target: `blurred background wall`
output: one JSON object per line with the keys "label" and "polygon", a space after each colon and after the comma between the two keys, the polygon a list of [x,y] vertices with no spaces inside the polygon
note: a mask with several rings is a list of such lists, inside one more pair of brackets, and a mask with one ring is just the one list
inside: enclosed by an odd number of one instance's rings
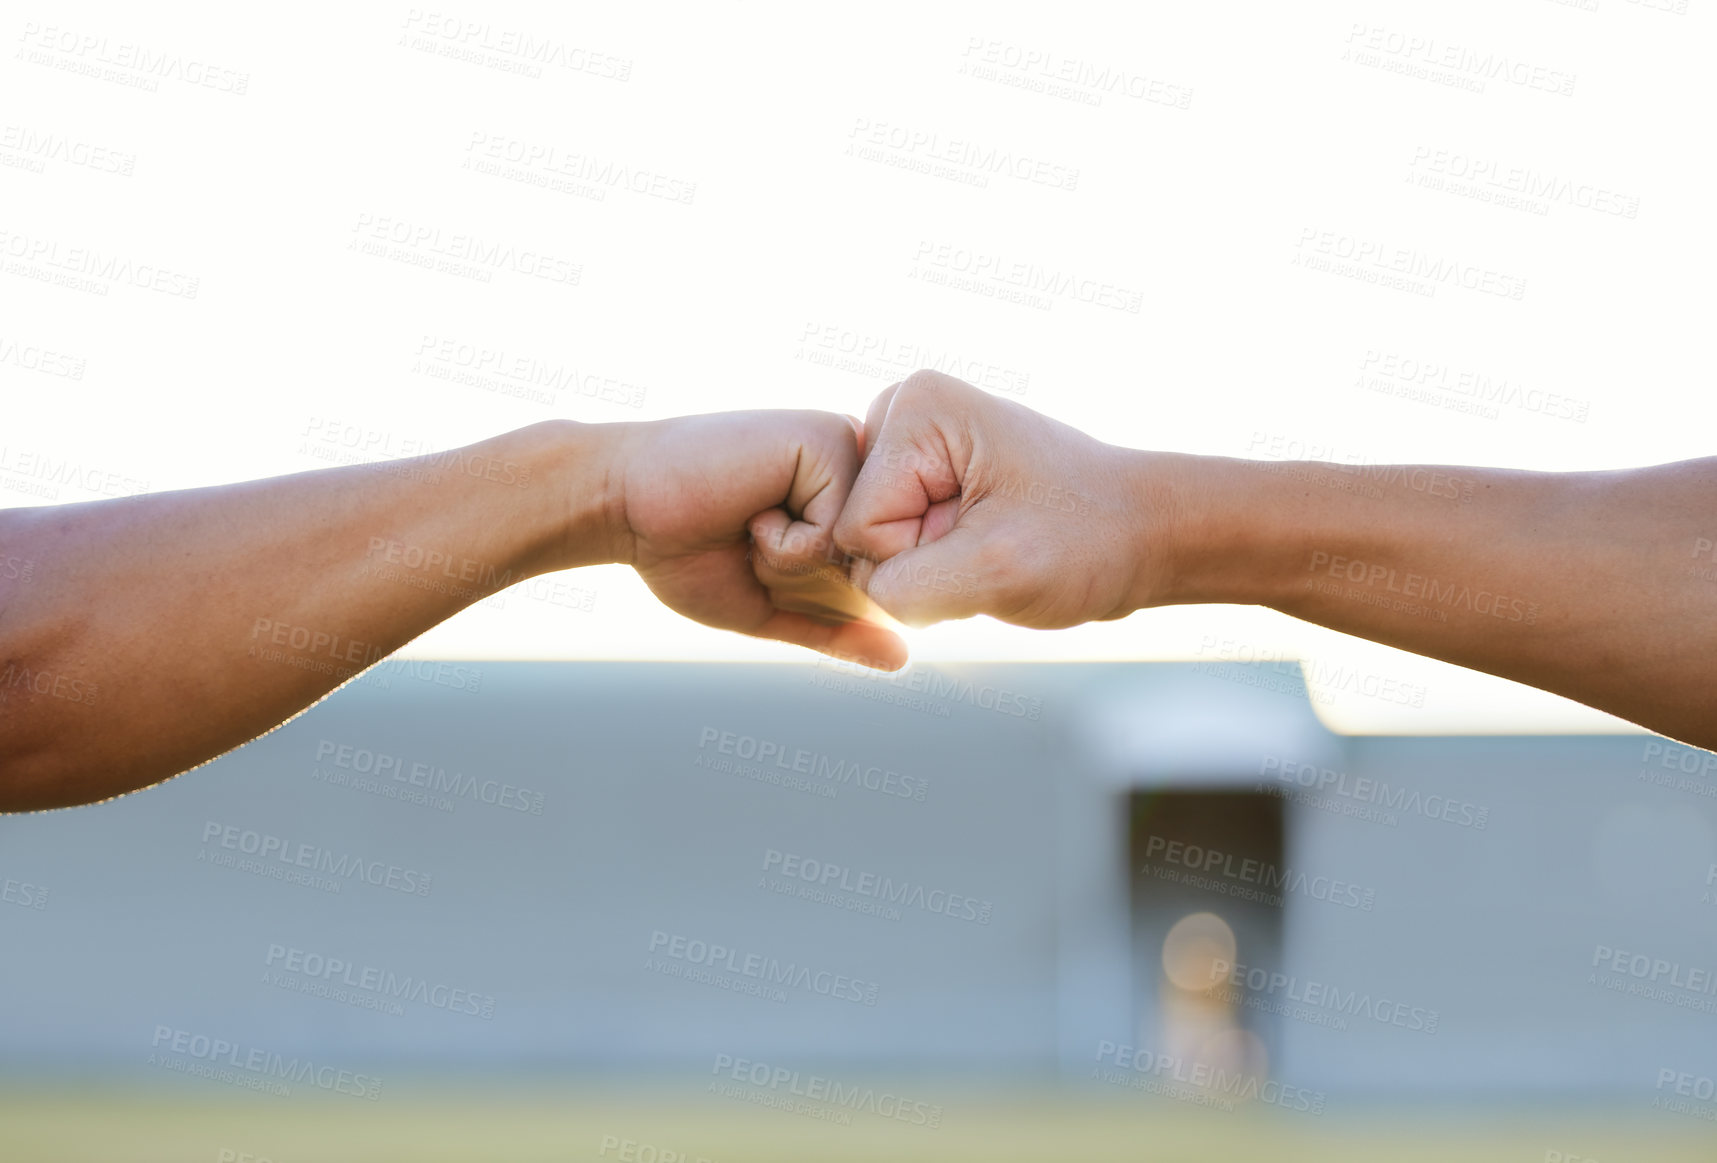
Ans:
{"label": "blurred background wall", "polygon": [[[1649,737],[1341,737],[1323,728],[1294,667],[1215,664],[946,664],[887,678],[841,664],[453,663],[392,661],[261,740],[164,786],[95,807],[0,819],[0,1068],[149,1074],[153,1055],[193,1056],[218,1043],[346,1065],[705,1071],[720,1057],[959,1075],[1085,1078],[1136,1053],[1232,1059],[1327,1095],[1652,1092],[1662,1068],[1717,1071],[1712,974],[1717,972],[1717,847],[1710,757]],[[1333,698],[1389,697],[1336,683]]]}

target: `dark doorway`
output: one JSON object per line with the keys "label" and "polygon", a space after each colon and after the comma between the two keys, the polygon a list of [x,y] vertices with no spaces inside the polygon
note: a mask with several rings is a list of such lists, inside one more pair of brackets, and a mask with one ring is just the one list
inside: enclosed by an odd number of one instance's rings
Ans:
{"label": "dark doorway", "polygon": [[1231,983],[1237,968],[1280,964],[1286,902],[1270,880],[1284,866],[1286,802],[1273,792],[1151,789],[1133,792],[1128,801],[1134,1008],[1139,1046],[1161,1055],[1262,1072],[1278,1057],[1279,1038],[1274,1019],[1247,1008],[1245,986]]}

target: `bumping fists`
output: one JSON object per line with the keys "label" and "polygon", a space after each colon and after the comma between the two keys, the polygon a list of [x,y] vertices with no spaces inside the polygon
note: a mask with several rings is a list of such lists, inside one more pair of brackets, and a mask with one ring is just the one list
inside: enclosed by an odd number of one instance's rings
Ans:
{"label": "bumping fists", "polygon": [[846,416],[814,411],[750,411],[685,417],[624,427],[623,443],[613,456],[610,485],[622,513],[612,559],[631,563],[656,596],[675,611],[707,625],[796,644],[836,656],[864,658],[892,670],[906,663],[906,647],[865,595],[850,584],[845,563],[833,549],[833,532],[859,464],[858,431]]}
{"label": "bumping fists", "polygon": [[626,463],[636,486],[625,491],[631,562],[665,604],[703,623],[782,640],[889,669],[905,665],[906,649],[890,621],[919,625],[982,614],[1028,627],[1057,628],[1122,616],[1138,607],[1152,579],[1141,575],[1147,533],[1135,452],[1102,443],[1059,422],[936,372],[919,372],[881,393],[864,422],[820,412],[752,412],[682,418],[636,429]]}
{"label": "bumping fists", "polygon": [[664,604],[704,624],[793,643],[884,669],[898,669],[908,659],[899,624],[920,625],[983,614],[1017,625],[1048,629],[1119,617],[1165,598],[1167,509],[1153,493],[1146,453],[1105,444],[1062,423],[938,372],[920,371],[880,393],[863,421],[819,411],[758,411],[692,416],[622,427],[621,478],[625,525],[615,559],[632,563]]}
{"label": "bumping fists", "polygon": [[[0,573],[0,650],[16,679],[0,691],[0,812],[96,801],[181,772],[269,730],[427,630],[508,584],[576,566],[629,563],[668,607],[703,623],[896,670],[908,660],[898,626],[983,614],[1026,627],[1055,628],[1123,616],[1140,607],[1197,602],[1248,604],[1562,694],[1702,747],[1717,746],[1717,599],[1703,567],[1717,504],[1717,457],[1641,469],[1559,474],[1447,466],[1367,466],[1363,493],[1341,466],[1258,462],[1118,448],[947,376],[920,371],[880,394],[864,422],[821,411],[756,411],[603,425],[547,420],[458,449],[378,466],[347,465],[258,480],[71,505],[0,508],[0,557],[29,567]],[[1473,486],[1471,506],[1422,484],[1455,473]]]}
{"label": "bumping fists", "polygon": [[949,376],[923,370],[884,391],[871,405],[864,429],[865,458],[834,529],[835,545],[852,558],[852,581],[889,614],[905,623],[919,625],[980,614],[1034,628],[1060,628],[1132,612],[1140,548],[1140,508],[1129,459],[1139,455],[1101,442],[1011,401],[1000,399]]}

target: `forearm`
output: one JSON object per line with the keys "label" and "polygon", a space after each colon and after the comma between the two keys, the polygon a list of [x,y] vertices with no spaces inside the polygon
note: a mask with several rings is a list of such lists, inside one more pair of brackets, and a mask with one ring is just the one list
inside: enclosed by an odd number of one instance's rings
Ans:
{"label": "forearm", "polygon": [[0,570],[0,811],[59,806],[131,791],[203,762],[266,731],[456,611],[524,577],[610,558],[613,539],[599,429],[552,421],[435,456],[110,501],[0,512],[0,557],[30,563],[27,581]]}
{"label": "forearm", "polygon": [[1140,479],[1172,526],[1172,567],[1141,604],[1224,602],[1261,604],[1334,629],[1547,689],[1700,746],[1717,746],[1717,585],[1712,543],[1717,537],[1717,459],[1614,472],[1558,473],[1424,466],[1349,466],[1139,454]]}

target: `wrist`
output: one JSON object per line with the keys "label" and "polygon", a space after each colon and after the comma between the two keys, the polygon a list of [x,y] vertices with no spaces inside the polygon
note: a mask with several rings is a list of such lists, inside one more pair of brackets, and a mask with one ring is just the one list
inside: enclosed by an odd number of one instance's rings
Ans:
{"label": "wrist", "polygon": [[1129,475],[1132,519],[1129,540],[1136,564],[1128,601],[1131,609],[1168,605],[1210,603],[1273,605],[1281,596],[1299,552],[1300,524],[1282,509],[1282,481],[1257,472],[1252,462],[1223,457],[1157,452],[1130,452]]}
{"label": "wrist", "polygon": [[510,444],[508,455],[528,467],[530,478],[528,514],[519,525],[524,539],[521,551],[526,569],[534,574],[631,560],[631,538],[625,515],[625,452],[634,424],[588,424],[559,419],[531,425],[498,438]]}

